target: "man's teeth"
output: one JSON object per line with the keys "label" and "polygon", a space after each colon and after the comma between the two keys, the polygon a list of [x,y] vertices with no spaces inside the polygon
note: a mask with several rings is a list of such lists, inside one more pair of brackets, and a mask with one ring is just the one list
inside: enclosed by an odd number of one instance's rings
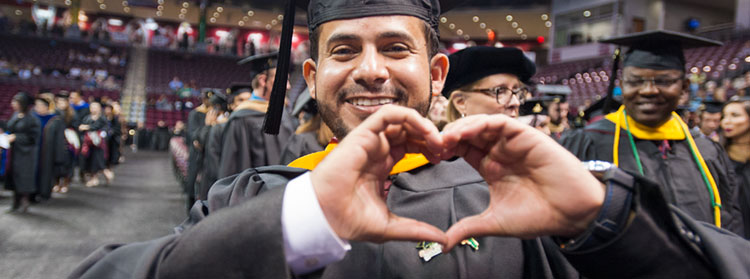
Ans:
{"label": "man's teeth", "polygon": [[355,98],[357,99],[352,99],[348,101],[350,103],[354,105],[361,106],[372,106],[389,104],[393,103],[393,99],[389,98],[367,99],[369,98]]}

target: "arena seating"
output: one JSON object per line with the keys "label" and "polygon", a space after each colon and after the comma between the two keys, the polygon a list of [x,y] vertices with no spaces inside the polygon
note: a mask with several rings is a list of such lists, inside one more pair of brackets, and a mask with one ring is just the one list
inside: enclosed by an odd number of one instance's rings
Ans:
{"label": "arena seating", "polygon": [[151,94],[157,94],[172,93],[168,86],[169,82],[176,76],[186,85],[193,80],[199,87],[222,88],[227,88],[232,82],[243,81],[249,81],[250,69],[250,65],[237,65],[237,57],[214,56],[205,54],[191,54],[189,55],[184,53],[164,50],[150,50],[148,57],[149,61],[147,75],[147,91]]}

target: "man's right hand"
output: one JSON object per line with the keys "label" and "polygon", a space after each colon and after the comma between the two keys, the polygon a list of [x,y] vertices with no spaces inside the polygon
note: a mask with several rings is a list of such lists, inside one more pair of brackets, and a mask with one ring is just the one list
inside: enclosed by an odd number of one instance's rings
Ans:
{"label": "man's right hand", "polygon": [[390,212],[382,198],[383,186],[393,166],[407,153],[423,153],[433,164],[441,161],[438,155],[442,150],[442,139],[436,127],[428,120],[412,109],[391,105],[387,105],[378,110],[348,134],[345,139],[311,172],[312,184],[324,215],[336,234],[343,239],[360,241],[381,242],[392,240],[413,240],[446,243],[447,239],[443,231],[431,225],[415,220],[398,216]]}

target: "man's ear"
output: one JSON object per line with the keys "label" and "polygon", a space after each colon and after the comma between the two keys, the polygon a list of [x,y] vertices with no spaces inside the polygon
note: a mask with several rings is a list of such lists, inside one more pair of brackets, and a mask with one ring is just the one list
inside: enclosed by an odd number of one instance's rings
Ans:
{"label": "man's ear", "polygon": [[315,85],[316,69],[317,66],[315,61],[309,58],[304,61],[303,66],[303,76],[307,85],[310,95],[312,99],[316,99],[316,89]]}
{"label": "man's ear", "polygon": [[430,64],[430,73],[431,77],[432,89],[431,96],[437,96],[441,94],[444,84],[447,75],[449,70],[449,59],[445,54],[439,53],[432,57]]}

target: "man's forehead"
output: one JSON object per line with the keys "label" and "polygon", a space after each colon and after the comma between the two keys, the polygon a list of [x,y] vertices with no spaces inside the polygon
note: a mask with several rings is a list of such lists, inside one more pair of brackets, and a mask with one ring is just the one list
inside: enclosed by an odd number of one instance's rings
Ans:
{"label": "man's forehead", "polygon": [[624,67],[624,73],[633,75],[646,76],[644,75],[653,76],[676,75],[680,75],[684,72],[676,69],[671,69],[659,70],[632,66]]}
{"label": "man's forehead", "polygon": [[329,21],[320,25],[320,41],[325,42],[334,39],[346,38],[351,39],[360,39],[371,36],[376,37],[387,33],[394,34],[399,34],[418,38],[424,36],[424,30],[425,22],[413,16],[397,15],[389,15],[387,16],[373,16]]}

